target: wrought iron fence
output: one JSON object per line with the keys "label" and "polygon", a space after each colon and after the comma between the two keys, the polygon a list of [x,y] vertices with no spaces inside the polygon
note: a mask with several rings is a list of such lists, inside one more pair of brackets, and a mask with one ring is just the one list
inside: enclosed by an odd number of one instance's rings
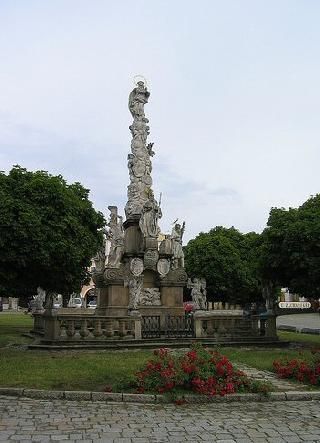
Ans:
{"label": "wrought iron fence", "polygon": [[142,338],[157,338],[161,337],[160,318],[160,316],[142,316],[141,323],[141,332]]}
{"label": "wrought iron fence", "polygon": [[194,321],[193,316],[172,316],[168,315],[165,320],[165,336],[169,338],[173,338],[194,337]]}

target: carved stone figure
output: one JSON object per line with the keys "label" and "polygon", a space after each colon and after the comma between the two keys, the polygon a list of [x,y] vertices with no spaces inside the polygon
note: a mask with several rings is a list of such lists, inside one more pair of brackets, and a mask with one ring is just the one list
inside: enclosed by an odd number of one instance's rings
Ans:
{"label": "carved stone figure", "polygon": [[131,275],[127,275],[127,276],[124,282],[124,285],[129,288],[129,299],[128,310],[132,310],[134,311],[138,310],[138,307],[140,303],[142,297],[143,285],[143,277],[142,275],[138,276]]}
{"label": "carved stone figure", "polygon": [[54,293],[50,291],[49,290],[46,294],[45,305],[44,304],[45,309],[52,309],[54,304],[55,297],[55,293]]}
{"label": "carved stone figure", "polygon": [[111,242],[110,247],[110,251],[108,259],[108,266],[116,268],[120,266],[122,256],[124,247],[124,232],[123,228],[122,217],[117,214],[117,206],[109,206],[108,208],[110,211],[110,220],[108,224],[109,229],[108,234],[108,238]]}
{"label": "carved stone figure", "polygon": [[182,239],[185,229],[185,222],[183,222],[182,227],[180,224],[176,223],[174,224],[171,235],[172,247],[172,251],[173,255],[172,260],[172,269],[176,269],[180,267],[184,268],[184,254],[182,246]]}
{"label": "carved stone figure", "polygon": [[33,297],[35,301],[35,307],[38,311],[42,310],[45,302],[46,296],[46,291],[39,286],[38,288],[37,286],[37,294]]}
{"label": "carved stone figure", "polygon": [[142,212],[139,223],[140,228],[145,238],[146,237],[150,237],[157,238],[160,231],[158,225],[158,220],[162,217],[162,213],[160,208],[151,191],[150,196],[146,203],[143,205]]}
{"label": "carved stone figure", "polygon": [[206,284],[206,279],[204,278],[202,278],[200,279],[201,291],[204,297],[206,303],[207,299],[207,295]]}
{"label": "carved stone figure", "polygon": [[[152,184],[152,176],[151,178],[152,165],[150,157],[154,156],[153,143],[147,144],[147,139],[150,129],[147,123],[149,122],[144,113],[144,105],[148,102],[149,94],[143,81],[139,81],[135,89],[130,93],[129,100],[129,109],[133,117],[133,122],[129,128],[132,135],[131,152],[128,156],[128,165],[130,181],[128,188],[128,200],[125,208],[126,218],[135,218],[139,215],[152,209],[153,201],[148,202]],[[146,231],[152,224],[146,224]],[[154,228],[151,233],[156,236]],[[146,217],[147,219],[150,214],[147,214]]]}
{"label": "carved stone figure", "polygon": [[154,143],[150,143],[147,145],[147,149],[149,156],[153,157],[155,154],[156,153],[152,150]]}
{"label": "carved stone figure", "polygon": [[142,294],[141,300],[140,301],[140,305],[147,306],[161,306],[161,304],[159,288],[144,288]]}
{"label": "carved stone figure", "polygon": [[203,287],[205,280],[203,279],[194,278],[192,282],[190,278],[188,281],[187,287],[192,289],[191,292],[192,300],[194,304],[194,309],[197,310],[206,310],[206,290],[205,286]]}
{"label": "carved stone figure", "polygon": [[136,89],[135,87],[129,96],[129,104],[128,102],[129,109],[133,117],[140,116],[144,116],[144,104],[146,104],[150,95],[143,81],[139,81],[137,84]]}

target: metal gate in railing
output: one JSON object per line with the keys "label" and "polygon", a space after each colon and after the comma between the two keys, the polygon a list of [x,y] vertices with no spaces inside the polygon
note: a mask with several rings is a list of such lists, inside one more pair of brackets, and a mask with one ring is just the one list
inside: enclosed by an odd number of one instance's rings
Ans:
{"label": "metal gate in railing", "polygon": [[194,323],[193,316],[172,316],[168,315],[165,320],[165,336],[169,338],[181,338],[194,337]]}
{"label": "metal gate in railing", "polygon": [[159,338],[161,335],[160,320],[160,316],[142,316],[141,322],[141,326],[142,338]]}

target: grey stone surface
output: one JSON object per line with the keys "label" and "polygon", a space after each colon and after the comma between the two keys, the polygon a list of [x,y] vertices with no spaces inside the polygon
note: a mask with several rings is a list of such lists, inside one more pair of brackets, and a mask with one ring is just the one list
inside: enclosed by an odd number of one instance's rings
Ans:
{"label": "grey stone surface", "polygon": [[171,404],[149,404],[117,403],[79,401],[30,399],[4,396],[0,396],[0,442],[16,441],[45,442],[60,441],[83,442],[162,442],[191,441],[197,443],[205,441],[215,442],[258,443],[294,442],[307,441],[316,443],[320,441],[320,401],[292,401],[237,403],[217,403],[176,406]]}
{"label": "grey stone surface", "polygon": [[123,398],[123,394],[122,393],[102,392],[92,392],[92,396],[91,397],[93,401],[108,401],[121,402]]}
{"label": "grey stone surface", "polygon": [[146,403],[154,403],[155,399],[155,395],[137,394],[123,393],[123,401],[126,402]]}
{"label": "grey stone surface", "polygon": [[65,398],[68,400],[91,400],[91,392],[83,391],[65,391]]}
{"label": "grey stone surface", "polygon": [[294,328],[298,331],[302,330],[304,328],[311,328],[320,331],[320,315],[317,313],[306,313],[304,314],[300,314],[282,315],[277,317],[277,327],[282,326],[288,326]]}
{"label": "grey stone surface", "polygon": [[21,388],[13,388],[7,387],[9,388],[4,387],[0,387],[0,395],[7,395],[20,396],[22,395],[24,390]]}
{"label": "grey stone surface", "polygon": [[312,393],[310,392],[302,391],[304,392],[298,391],[288,391],[290,392],[285,392],[286,398],[288,400],[310,400],[312,397]]}
{"label": "grey stone surface", "polygon": [[61,399],[65,396],[63,391],[51,391],[32,389],[25,389],[23,393],[24,396],[32,398],[45,399]]}

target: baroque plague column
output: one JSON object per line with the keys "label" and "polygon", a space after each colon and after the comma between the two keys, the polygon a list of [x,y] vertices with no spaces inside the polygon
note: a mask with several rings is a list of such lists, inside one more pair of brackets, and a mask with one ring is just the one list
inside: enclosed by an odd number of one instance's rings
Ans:
{"label": "baroque plague column", "polygon": [[147,143],[149,132],[148,120],[145,115],[144,107],[148,102],[150,94],[143,81],[139,81],[129,96],[129,110],[133,118],[133,122],[129,128],[132,135],[131,151],[128,155],[128,166],[130,182],[128,186],[125,210],[126,220],[122,224],[122,217],[118,215],[118,209],[114,206],[109,206],[110,214],[110,219],[106,233],[106,241],[110,247],[104,249],[102,256],[99,260],[100,266],[96,266],[94,278],[98,292],[98,303],[97,314],[101,315],[122,316],[160,315],[162,324],[166,315],[183,315],[183,287],[186,286],[187,276],[184,267],[182,244],[183,229],[178,225],[174,225],[173,234],[160,242],[158,221],[163,216],[159,204],[155,198],[152,189],[152,163],[151,159],[154,155],[153,143]]}

